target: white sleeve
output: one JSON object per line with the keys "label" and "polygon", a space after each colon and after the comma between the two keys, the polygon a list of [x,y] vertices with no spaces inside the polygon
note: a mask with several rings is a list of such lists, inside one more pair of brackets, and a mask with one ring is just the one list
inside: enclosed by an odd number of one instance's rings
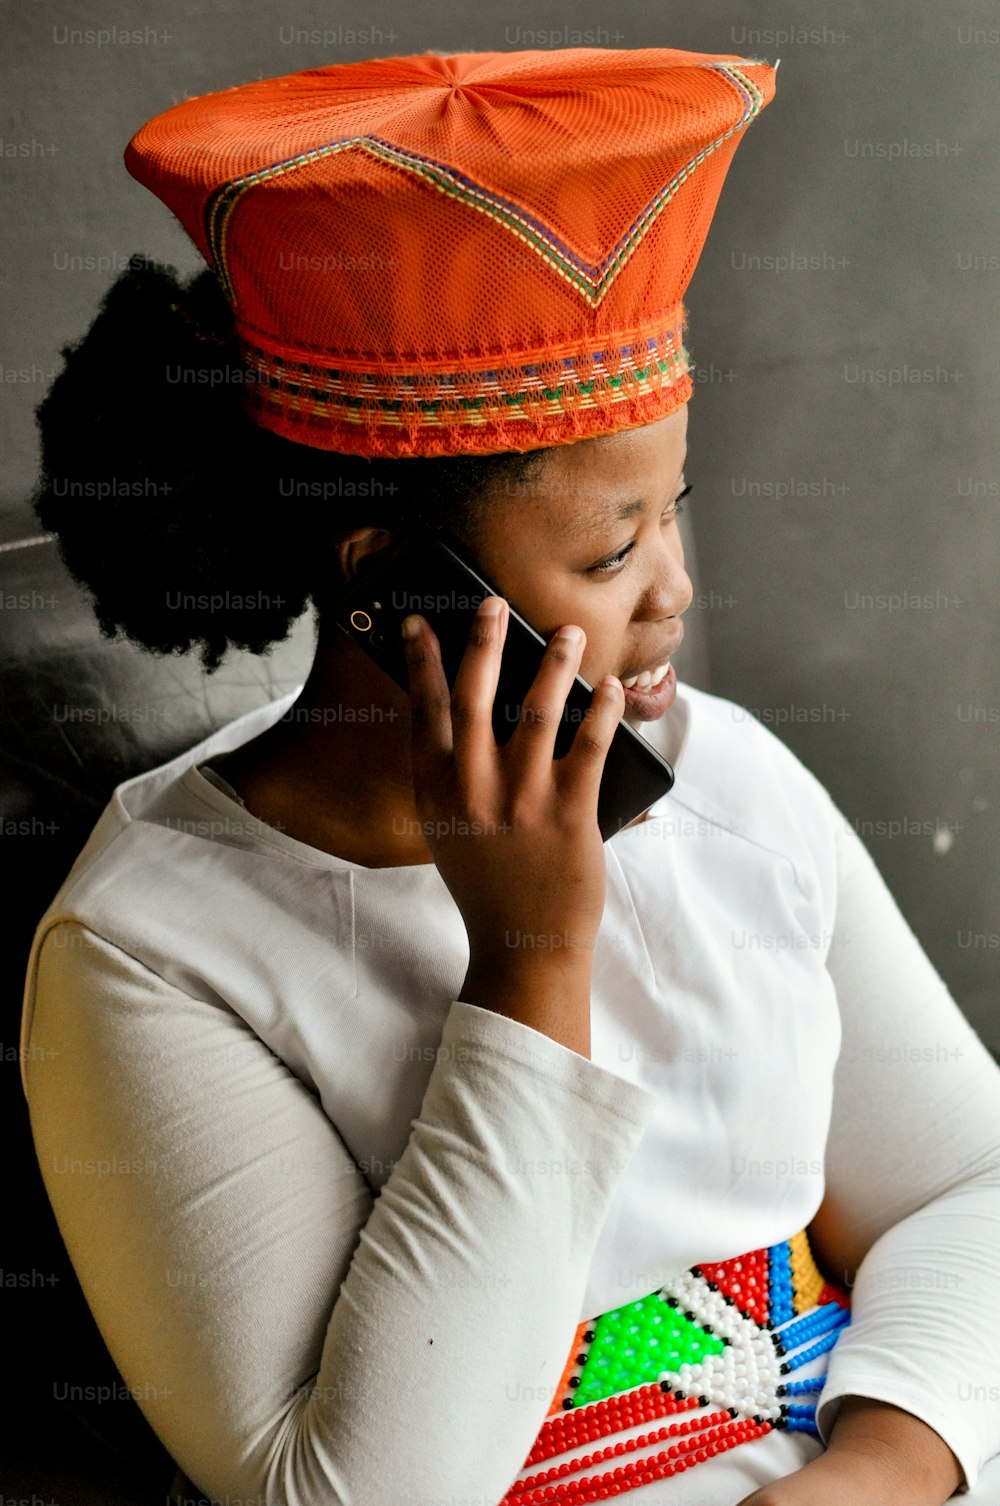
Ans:
{"label": "white sleeve", "polygon": [[[838,903],[828,967],[837,988],[843,1028],[826,1162],[826,1192],[849,1244],[866,1253],[853,1286],[853,1318],[833,1350],[816,1417],[821,1436],[828,1442],[842,1396],[853,1394],[892,1403],[928,1423],[952,1449],[966,1474],[960,1491],[973,1487],[983,1464],[1000,1450],[1000,1069],[951,996],[900,911],[854,829],[838,818]],[[835,1280],[851,1280],[850,1272],[832,1271]]]}
{"label": "white sleeve", "polygon": [[[452,1003],[421,1109],[404,1152],[377,1198],[314,1096],[230,1008],[189,996],[75,921],[53,925],[40,949],[27,1085],[33,1135],[43,1179],[82,1289],[122,1378],[176,1463],[209,1497],[262,1506],[372,1506],[391,1498],[500,1502],[536,1439],[575,1337],[589,1264],[612,1194],[656,1107],[657,1097],[525,1025],[463,1001]],[[542,1159],[561,1174],[526,1175]]]}

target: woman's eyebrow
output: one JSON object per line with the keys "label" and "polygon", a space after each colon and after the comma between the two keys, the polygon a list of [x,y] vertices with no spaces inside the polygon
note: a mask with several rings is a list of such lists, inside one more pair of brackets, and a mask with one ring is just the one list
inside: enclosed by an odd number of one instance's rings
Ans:
{"label": "woman's eyebrow", "polygon": [[595,512],[589,513],[583,518],[575,519],[570,529],[571,535],[576,539],[598,534],[605,531],[615,523],[626,520],[643,511],[647,504],[645,498],[637,498],[629,501],[606,503]]}
{"label": "woman's eyebrow", "polygon": [[[625,502],[613,501],[606,503],[584,517],[574,518],[569,525],[568,531],[574,540],[589,537],[605,531],[616,523],[628,520],[645,509],[648,501],[644,498],[636,498]],[[687,449],[678,477],[682,476],[687,460]]]}

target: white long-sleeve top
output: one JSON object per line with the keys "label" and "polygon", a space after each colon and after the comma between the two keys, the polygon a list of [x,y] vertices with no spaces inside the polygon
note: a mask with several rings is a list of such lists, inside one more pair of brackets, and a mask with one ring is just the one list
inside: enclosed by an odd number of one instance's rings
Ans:
{"label": "white long-sleeve top", "polygon": [[[36,931],[25,987],[21,1056],[39,1164],[75,1270],[123,1379],[186,1476],[214,1500],[288,1506],[495,1506],[516,1480],[551,1405],[581,1323],[634,1301],[694,1266],[773,1246],[806,1228],[827,1192],[853,1241],[869,1247],[852,1289],[852,1320],[814,1373],[826,1373],[816,1421],[825,1440],[848,1393],[895,1403],[933,1426],[959,1457],[973,1500],[1000,1500],[1000,1405],[1000,1072],[919,946],[858,838],[815,779],[770,731],[731,702],[683,686],[670,713],[642,729],[676,765],[677,784],[640,823],[607,841],[607,901],[594,955],[591,1061],[525,1025],[457,998],[469,953],[462,919],[434,864],[373,870],[317,850],[257,821],[208,762],[277,722],[299,691],[239,719],[168,764],[120,785]],[[812,1459],[822,1446],[807,1434],[778,1430],[629,1493],[639,1506],[723,1506]]]}

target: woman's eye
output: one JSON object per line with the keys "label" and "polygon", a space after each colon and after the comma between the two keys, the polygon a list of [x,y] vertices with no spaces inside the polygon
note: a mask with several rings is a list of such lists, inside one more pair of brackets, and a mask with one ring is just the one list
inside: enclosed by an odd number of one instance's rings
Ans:
{"label": "woman's eye", "polygon": [[623,562],[635,545],[631,543],[616,555],[605,561],[589,568],[587,573],[610,573]]}
{"label": "woman's eye", "polygon": [[[615,555],[597,565],[590,567],[586,573],[605,574],[613,573],[625,560],[634,547],[634,540]],[[693,484],[689,483],[670,506],[662,513],[662,518],[671,522],[684,511],[681,502],[691,492]]]}

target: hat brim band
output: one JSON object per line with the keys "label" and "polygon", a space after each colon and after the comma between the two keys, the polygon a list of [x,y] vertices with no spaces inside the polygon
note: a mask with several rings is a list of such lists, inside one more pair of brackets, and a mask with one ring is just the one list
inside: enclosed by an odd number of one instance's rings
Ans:
{"label": "hat brim band", "polygon": [[534,449],[612,432],[662,418],[690,399],[692,388],[690,355],[683,343],[684,309],[666,326],[622,344],[616,335],[605,337],[597,349],[559,356],[536,356],[522,363],[461,370],[410,369],[387,373],[289,358],[245,339],[241,341],[246,377],[243,392],[245,406],[258,424],[297,442],[354,454],[418,455]]}

